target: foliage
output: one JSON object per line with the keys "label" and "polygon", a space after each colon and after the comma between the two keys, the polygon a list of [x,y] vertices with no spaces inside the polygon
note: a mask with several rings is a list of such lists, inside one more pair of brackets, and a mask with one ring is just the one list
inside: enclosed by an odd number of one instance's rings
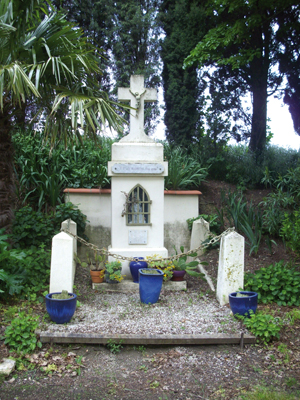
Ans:
{"label": "foliage", "polygon": [[[14,196],[12,189],[14,185],[13,166],[13,147],[10,138],[14,127],[24,127],[26,123],[40,120],[39,128],[44,127],[46,137],[53,146],[56,140],[63,140],[65,147],[74,134],[80,142],[82,134],[96,137],[97,132],[102,131],[108,126],[121,133],[124,121],[116,111],[119,106],[108,98],[107,93],[103,91],[97,78],[101,71],[98,65],[97,50],[88,39],[84,37],[81,30],[66,21],[64,14],[60,11],[56,11],[48,0],[31,0],[27,2],[15,0],[1,0],[0,17],[1,22],[0,39],[1,44],[0,59],[0,132],[2,145],[0,149],[1,171],[0,184],[1,188],[0,197],[0,227],[9,226]],[[50,190],[52,205],[60,189],[55,174],[41,174],[38,179],[42,184],[42,191]]]}
{"label": "foliage", "polygon": [[[277,178],[273,182],[273,184],[276,188],[276,190],[268,195],[261,203],[264,209],[263,217],[265,229],[271,234],[277,237],[281,231],[282,225],[284,220],[287,227],[289,224],[289,219],[294,222],[296,222],[297,218],[293,213],[290,218],[286,213],[292,213],[295,209],[295,213],[299,207],[300,201],[299,195],[300,173],[300,167],[299,167],[289,169],[284,175],[279,174]],[[288,230],[286,235],[289,235]],[[292,235],[293,228],[291,232]]]}
{"label": "foliage", "polygon": [[87,262],[85,262],[81,261],[77,255],[75,253],[75,260],[83,267],[88,267],[93,271],[103,271],[103,274],[105,269],[105,264],[104,264],[106,256],[103,254],[104,255],[99,254],[95,249],[93,252],[93,256],[89,253],[86,254]]}
{"label": "foliage", "polygon": [[32,246],[22,251],[26,254],[24,258],[20,263],[21,268],[25,271],[26,278],[24,282],[24,288],[22,292],[28,294],[32,293],[36,293],[45,288],[49,283],[50,273],[51,251],[45,248],[44,244],[39,245],[41,246],[36,247]]}
{"label": "foliage", "polygon": [[285,218],[282,223],[282,227],[280,231],[280,235],[285,241],[288,247],[290,247],[292,251],[293,251],[299,255],[300,255],[300,211],[296,211],[290,214],[285,213]]}
{"label": "foliage", "polygon": [[[73,128],[78,135],[80,128],[88,133],[88,125],[95,131],[102,128],[98,120],[100,115],[101,124],[105,126],[106,122],[114,129],[119,130],[122,120],[115,112],[113,103],[109,101],[106,93],[102,91],[95,77],[97,73],[101,74],[95,55],[96,49],[89,40],[82,35],[82,31],[66,20],[64,14],[60,11],[56,11],[53,7],[49,8],[46,1],[32,1],[29,7],[21,2],[10,0],[4,0],[0,12],[1,22],[6,24],[6,30],[2,29],[1,33],[3,41],[0,62],[2,66],[0,99],[1,111],[12,111],[33,94],[36,98],[36,103],[43,109],[38,112],[45,111],[48,116],[46,120],[46,129],[53,139],[63,134],[68,135]],[[71,118],[67,117],[68,102],[71,107]]]}
{"label": "foliage", "polygon": [[295,321],[296,321],[300,320],[300,309],[296,308],[293,309],[287,313],[286,312],[286,316],[289,320],[291,325],[294,325]]}
{"label": "foliage", "polygon": [[[187,262],[187,255],[183,255],[178,258],[179,259],[173,260],[174,269],[178,271],[186,271],[186,273],[192,276],[197,277],[204,279],[204,274],[196,271],[198,264],[199,266],[199,261],[194,260],[194,261]],[[184,246],[180,246],[181,255],[182,254],[184,253]],[[188,256],[193,257],[197,257],[197,253],[195,252],[196,253],[192,253]],[[173,246],[176,255],[178,255],[177,251],[175,246]]]}
{"label": "foliage", "polygon": [[272,315],[261,312],[256,312],[255,315],[251,309],[249,313],[250,317],[246,317],[238,316],[238,318],[242,319],[247,329],[248,329],[265,344],[269,342],[274,338],[279,339],[279,333],[281,328],[283,324],[279,317],[273,317]]}
{"label": "foliage", "polygon": [[120,261],[114,261],[110,262],[107,262],[105,265],[105,274],[108,278],[109,280],[114,281],[121,282],[123,279],[123,277],[121,273],[122,267],[122,265]]}
{"label": "foliage", "polygon": [[202,104],[204,95],[203,94],[204,87],[199,88],[199,82],[197,76],[197,68],[193,66],[184,71],[182,67],[184,59],[201,38],[204,27],[206,23],[203,12],[203,8],[194,2],[183,0],[172,1],[164,0],[160,5],[158,17],[160,25],[164,32],[164,36],[161,42],[161,55],[163,63],[162,78],[163,82],[165,109],[164,120],[166,127],[166,135],[168,142],[182,146],[188,146],[197,136],[202,117],[199,109]]}
{"label": "foliage", "polygon": [[188,227],[191,232],[193,226],[193,222],[202,218],[209,223],[210,232],[216,234],[220,234],[221,232],[221,225],[218,214],[200,214],[198,217],[192,218],[187,219]]}
{"label": "foliage", "polygon": [[64,203],[57,206],[54,213],[45,214],[40,211],[34,211],[31,206],[26,206],[15,212],[15,216],[12,228],[12,237],[15,247],[22,248],[27,248],[31,246],[35,246],[37,247],[41,244],[49,246],[54,235],[60,232],[61,224],[64,221],[70,218],[77,223],[77,232],[80,237],[85,237],[84,232],[86,221],[86,217],[78,208],[78,207],[69,202],[68,203]]}
{"label": "foliage", "polygon": [[[192,148],[189,149],[193,158],[200,161],[202,166],[208,167],[208,178],[216,180],[221,180],[235,184],[240,187],[255,188],[259,188],[263,185],[272,187],[276,187],[278,184],[277,180],[279,176],[284,177],[288,172],[296,169],[298,165],[300,152],[294,149],[287,149],[272,145],[268,145],[259,157],[254,153],[245,145],[229,145],[222,143],[214,143],[205,137],[199,138],[198,145],[193,144]],[[290,179],[291,183],[297,179],[296,178]],[[289,190],[286,185],[284,191]]]}
{"label": "foliage", "polygon": [[224,209],[230,225],[233,226],[249,240],[248,244],[250,248],[250,256],[253,251],[255,255],[258,252],[263,232],[263,218],[261,208],[255,208],[251,201],[249,205],[248,205],[242,194],[238,192],[233,192],[229,191],[226,196],[225,192],[221,193],[222,202],[224,205],[222,209],[217,211],[220,220],[220,224],[224,224]]}
{"label": "foliage", "polygon": [[[57,0],[56,3],[61,3],[68,13],[68,18],[76,22],[83,29],[91,41],[96,44],[98,48],[105,50],[106,59],[100,61],[103,74],[99,79],[109,85],[112,92],[116,94],[116,88],[128,86],[131,74],[145,75],[145,84],[149,87],[157,87],[160,83],[159,34],[158,25],[156,20],[157,0],[145,0],[141,1],[129,0],[125,1],[100,0],[96,2],[89,0]],[[159,113],[159,105],[154,103],[145,106],[145,133],[153,132]],[[111,86],[114,81],[114,87]]]}
{"label": "foliage", "polygon": [[162,259],[162,257],[156,254],[155,254],[151,256],[146,256],[146,260],[148,265],[148,268],[152,268],[159,269],[164,273],[163,281],[167,281],[171,279],[173,275],[174,265],[172,261],[168,260]]}
{"label": "foliage", "polygon": [[207,168],[202,168],[200,164],[195,160],[188,156],[189,155],[180,148],[181,147],[174,148],[165,145],[165,157],[168,162],[168,176],[165,177],[165,188],[170,190],[199,188],[201,182],[204,181],[208,174]]}
{"label": "foliage", "polygon": [[12,320],[10,325],[6,329],[4,334],[5,338],[5,342],[4,343],[9,345],[11,351],[15,351],[18,353],[24,354],[29,353],[34,351],[36,347],[40,347],[42,346],[40,342],[37,338],[35,332],[39,324],[38,321],[38,317],[31,314],[24,313],[24,311],[19,313],[17,317]]}
{"label": "foliage", "polygon": [[14,249],[10,249],[9,243],[7,241],[9,236],[4,234],[4,229],[0,229],[0,293],[12,295],[20,293],[24,287],[23,285],[26,278],[25,275],[25,271],[20,268],[15,266],[17,262],[23,260],[25,256],[24,252]]}
{"label": "foliage", "polygon": [[[70,219],[75,222],[76,222],[77,226],[77,235],[87,240],[88,240],[87,236],[84,234],[87,218],[80,210],[76,204],[75,206],[72,202],[67,202],[56,206],[53,220],[54,224],[55,234],[59,232],[61,227],[61,223],[66,220]],[[51,219],[51,213],[50,216]]]}
{"label": "foliage", "polygon": [[61,293],[53,294],[52,294],[51,298],[54,299],[64,300],[68,299],[74,296],[70,296],[67,290],[62,290]]}
{"label": "foliage", "polygon": [[[298,9],[291,0],[284,3],[280,0],[259,3],[242,0],[238,0],[233,3],[229,0],[221,1],[216,0],[208,3],[205,9],[205,13],[211,24],[206,31],[203,37],[185,60],[185,67],[189,67],[197,63],[200,67],[212,65],[219,70],[227,69],[229,78],[235,77],[241,86],[245,86],[244,95],[248,91],[252,92],[253,105],[250,146],[253,151],[261,152],[265,146],[267,127],[266,123],[267,115],[267,88],[276,90],[283,77],[271,67],[280,60],[285,47],[283,43],[288,42],[292,39],[280,33],[282,29],[287,33],[283,23],[278,26],[282,14],[287,13],[293,21],[299,28],[299,22],[297,17]],[[220,90],[225,85],[221,83]],[[280,36],[282,40],[278,40]]]}
{"label": "foliage", "polygon": [[123,347],[122,344],[122,340],[121,340],[118,342],[115,341],[111,339],[109,339],[106,345],[108,349],[109,349],[111,353],[116,354],[120,352]]}
{"label": "foliage", "polygon": [[283,391],[279,391],[281,392],[271,390],[269,386],[268,387],[260,386],[254,386],[256,387],[252,387],[250,392],[240,394],[240,399],[243,400],[296,400],[296,396],[292,394],[287,393]]}
{"label": "foliage", "polygon": [[107,175],[107,163],[110,158],[112,140],[108,138],[97,137],[96,141],[86,138],[82,139],[82,146],[78,143],[72,145],[66,148],[63,144],[58,144],[51,150],[50,145],[44,143],[42,134],[34,132],[30,131],[18,131],[13,136],[13,142],[15,150],[15,170],[17,177],[17,192],[19,200],[30,205],[36,210],[51,210],[57,205],[63,202],[63,189],[67,187],[72,188],[83,187],[87,188],[98,187],[104,187],[110,184]]}
{"label": "foliage", "polygon": [[282,260],[281,262],[260,269],[253,273],[249,273],[245,274],[245,281],[244,286],[245,290],[254,291],[258,293],[258,301],[265,304],[267,303],[276,302],[279,306],[283,305],[294,306],[300,306],[300,273],[294,268],[290,268],[288,264],[284,265]]}
{"label": "foliage", "polygon": [[36,247],[32,246],[23,250],[17,249],[11,249],[6,241],[8,237],[7,235],[2,235],[0,230],[0,281],[2,281],[0,288],[6,294],[14,295],[23,293],[28,294],[39,291],[45,287],[45,285],[49,283],[50,269],[50,261],[51,255],[50,250],[46,250],[43,245]]}
{"label": "foliage", "polygon": [[15,246],[19,248],[24,248],[32,246],[37,246],[43,243],[49,246],[54,235],[54,228],[53,224],[52,219],[48,216],[39,211],[34,211],[31,206],[26,206],[21,209],[15,212],[15,217],[13,223],[12,232],[12,236]]}

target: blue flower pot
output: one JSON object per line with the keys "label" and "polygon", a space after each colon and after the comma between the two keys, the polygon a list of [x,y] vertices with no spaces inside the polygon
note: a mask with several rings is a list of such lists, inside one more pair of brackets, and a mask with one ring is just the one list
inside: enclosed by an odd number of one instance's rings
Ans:
{"label": "blue flower pot", "polygon": [[66,299],[53,299],[52,296],[54,294],[59,294],[60,292],[52,293],[46,295],[46,308],[49,315],[52,321],[58,324],[63,324],[69,322],[74,314],[76,309],[77,299],[77,295],[73,293],[68,294],[73,297]]}
{"label": "blue flower pot", "polygon": [[[234,315],[237,314],[244,316],[249,316],[249,311],[252,310],[254,314],[255,313],[257,308],[258,294],[258,293],[250,291],[242,291],[238,292],[234,292],[230,294],[229,295],[229,304],[232,311]],[[241,293],[242,294],[247,295],[247,297],[237,297],[237,293]]]}
{"label": "blue flower pot", "polygon": [[129,265],[130,266],[130,270],[134,284],[139,282],[139,269],[142,269],[147,268],[148,264],[147,263],[144,259],[143,257],[134,257],[135,259],[135,261],[131,261]]}
{"label": "blue flower pot", "polygon": [[163,278],[164,274],[163,271],[157,269],[158,274],[147,274],[147,272],[142,272],[142,270],[149,271],[154,271],[150,268],[144,268],[139,270],[139,289],[140,299],[142,303],[149,304],[153,304],[158,301],[163,282]]}

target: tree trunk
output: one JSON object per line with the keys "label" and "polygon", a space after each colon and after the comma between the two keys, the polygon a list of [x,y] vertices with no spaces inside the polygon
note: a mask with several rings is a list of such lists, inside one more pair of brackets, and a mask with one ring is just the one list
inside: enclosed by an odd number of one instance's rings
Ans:
{"label": "tree trunk", "polygon": [[13,162],[13,146],[11,138],[11,130],[10,119],[5,116],[9,114],[6,109],[3,114],[0,111],[0,229],[3,228],[8,229],[10,225],[13,213],[14,197],[14,185]]}
{"label": "tree trunk", "polygon": [[267,117],[267,100],[268,74],[270,63],[269,45],[270,41],[270,26],[266,24],[255,30],[252,37],[253,43],[253,47],[260,50],[260,57],[256,56],[254,58],[250,63],[251,87],[253,98],[253,111],[252,118],[251,137],[249,146],[252,151],[259,153],[264,149],[266,141]]}
{"label": "tree trunk", "polygon": [[267,90],[266,85],[255,85],[252,90],[253,96],[253,111],[252,118],[251,137],[249,146],[251,150],[257,152],[261,152],[265,146],[266,140],[266,129],[267,107]]}

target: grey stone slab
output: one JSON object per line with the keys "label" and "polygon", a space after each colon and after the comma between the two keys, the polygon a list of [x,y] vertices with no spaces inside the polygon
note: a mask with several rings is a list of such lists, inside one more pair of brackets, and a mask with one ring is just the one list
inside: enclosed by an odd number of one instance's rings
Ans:
{"label": "grey stone slab", "polygon": [[[111,292],[115,291],[120,292],[130,292],[134,291],[138,292],[139,290],[139,284],[133,282],[129,280],[123,280],[122,282],[114,284],[108,283],[92,283],[92,288],[95,289],[103,291]],[[168,281],[163,283],[163,285],[162,290],[177,291],[182,291],[187,289],[187,285],[186,281],[177,282],[173,281]]]}

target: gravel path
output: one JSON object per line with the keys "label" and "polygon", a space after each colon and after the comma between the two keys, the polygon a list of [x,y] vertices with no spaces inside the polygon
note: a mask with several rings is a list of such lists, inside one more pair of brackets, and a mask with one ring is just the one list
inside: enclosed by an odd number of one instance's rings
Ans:
{"label": "gravel path", "polygon": [[159,302],[152,305],[141,304],[138,293],[95,293],[88,303],[83,302],[76,312],[71,322],[65,325],[59,325],[48,323],[44,329],[51,332],[77,333],[144,334],[209,334],[213,335],[217,333],[232,334],[240,332],[239,322],[233,319],[230,309],[226,306],[221,307],[216,300],[207,295],[200,295],[194,292],[178,292],[162,291]]}

